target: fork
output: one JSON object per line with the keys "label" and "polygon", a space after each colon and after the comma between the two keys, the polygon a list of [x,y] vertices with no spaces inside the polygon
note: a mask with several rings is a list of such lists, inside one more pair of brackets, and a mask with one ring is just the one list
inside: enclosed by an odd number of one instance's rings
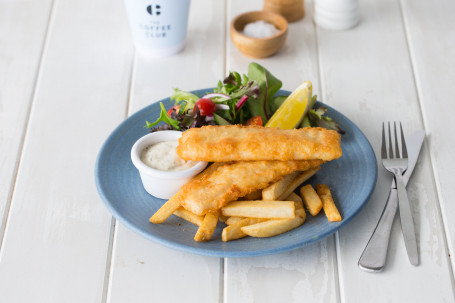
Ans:
{"label": "fork", "polygon": [[[381,152],[382,162],[384,166],[389,172],[393,173],[397,187],[400,218],[406,248],[411,264],[418,265],[419,261],[415,231],[410,204],[408,198],[406,189],[403,178],[403,174],[406,170],[408,165],[408,157],[407,150],[402,127],[400,122],[401,141],[398,139],[396,122],[394,122],[394,138],[395,152],[393,149],[390,122],[388,122],[388,152],[387,149],[385,126],[383,122],[382,129],[382,137]],[[401,142],[401,156],[400,154],[400,150],[399,141]]]}

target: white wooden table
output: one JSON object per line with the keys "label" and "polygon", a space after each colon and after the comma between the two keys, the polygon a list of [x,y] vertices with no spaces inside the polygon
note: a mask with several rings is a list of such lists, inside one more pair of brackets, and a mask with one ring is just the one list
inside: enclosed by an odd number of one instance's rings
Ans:
{"label": "white wooden table", "polygon": [[129,115],[153,102],[169,96],[173,87],[189,90],[211,87],[231,70],[246,72],[250,59],[244,56],[233,46],[228,34],[230,20],[239,13],[263,8],[260,0],[193,0],[191,6],[187,48],[177,56],[156,60],[135,55],[122,0],[0,0],[0,302],[364,302],[455,302],[452,257],[455,243],[455,160],[453,126],[455,83],[455,2],[450,0],[360,0],[361,23],[353,29],[339,32],[320,29],[312,21],[312,1],[305,1],[306,15],[303,20],[291,24],[285,48],[272,58],[256,60],[283,81],[283,89],[292,90],[304,80],[310,80],[320,99],[343,113],[362,129],[377,152],[380,144],[380,125],[383,120],[401,120],[407,134],[424,128],[427,136],[418,164],[408,187],[416,224],[421,266],[413,267],[408,261],[398,220],[393,227],[386,270],[378,274],[362,272],[356,264],[382,212],[391,178],[379,162],[378,183],[371,199],[356,218],[335,234],[309,246],[282,254],[251,258],[227,259],[199,256],[166,248],[140,237],[116,221],[103,205],[95,187],[93,172],[97,153],[110,132]]}

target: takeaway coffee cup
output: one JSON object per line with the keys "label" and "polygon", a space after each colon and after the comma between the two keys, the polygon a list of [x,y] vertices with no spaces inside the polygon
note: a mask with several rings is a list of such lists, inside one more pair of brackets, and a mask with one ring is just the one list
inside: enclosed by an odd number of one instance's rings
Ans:
{"label": "takeaway coffee cup", "polygon": [[138,52],[148,56],[159,57],[171,56],[181,51],[185,47],[190,0],[124,0],[131,30],[135,46]]}

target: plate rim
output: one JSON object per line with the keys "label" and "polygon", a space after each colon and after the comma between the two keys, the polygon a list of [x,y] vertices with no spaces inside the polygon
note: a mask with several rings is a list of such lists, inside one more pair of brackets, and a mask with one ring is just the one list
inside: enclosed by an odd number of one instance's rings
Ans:
{"label": "plate rim", "polygon": [[[219,257],[226,258],[236,258],[260,256],[281,253],[303,247],[319,241],[333,234],[352,221],[369,201],[377,184],[378,174],[378,168],[376,156],[369,140],[358,126],[343,114],[334,108],[322,102],[317,101],[318,106],[326,106],[333,112],[343,117],[351,123],[363,137],[373,158],[369,159],[373,164],[374,171],[371,188],[365,199],[349,218],[341,220],[334,229],[330,229],[305,242],[295,242],[288,245],[275,247],[271,249],[243,250],[230,251],[228,250],[216,250],[208,248],[199,248],[186,245],[186,244],[174,242],[146,232],[128,220],[124,218],[120,212],[110,202],[102,188],[103,187],[101,178],[100,165],[102,157],[108,148],[110,143],[126,125],[128,121],[135,120],[141,116],[146,116],[151,109],[161,102],[169,102],[170,96],[147,105],[120,122],[118,126],[113,129],[102,145],[98,153],[95,164],[95,182],[98,193],[105,206],[113,217],[135,233],[153,242],[169,248],[198,255]],[[209,92],[214,89],[213,88],[205,88],[189,91],[192,93]],[[280,89],[275,95],[291,94],[290,91]]]}

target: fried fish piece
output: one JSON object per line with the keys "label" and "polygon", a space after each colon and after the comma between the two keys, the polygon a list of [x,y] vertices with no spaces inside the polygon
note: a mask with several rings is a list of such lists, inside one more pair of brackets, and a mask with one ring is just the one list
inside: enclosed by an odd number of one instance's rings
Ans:
{"label": "fried fish piece", "polygon": [[[224,163],[220,165],[199,177],[192,180],[187,183],[169,200],[173,204],[182,206],[187,210],[197,215],[204,215],[210,212],[215,212],[228,203],[246,195],[259,189],[263,189],[273,182],[277,181],[284,176],[295,171],[303,171],[320,165],[325,161],[319,160],[309,160],[307,161],[248,161]],[[149,220],[153,223],[162,223],[166,218],[166,216],[160,216],[161,209]]]}
{"label": "fried fish piece", "polygon": [[293,160],[313,160],[318,159],[329,161],[340,157],[342,153],[340,144],[341,136],[335,131],[322,128],[309,128],[285,130],[255,126],[228,125],[230,126],[204,126],[200,128],[193,128],[185,131],[179,140],[179,144],[176,151],[179,157],[186,160],[192,160],[216,162],[241,161],[274,160],[286,161]]}

